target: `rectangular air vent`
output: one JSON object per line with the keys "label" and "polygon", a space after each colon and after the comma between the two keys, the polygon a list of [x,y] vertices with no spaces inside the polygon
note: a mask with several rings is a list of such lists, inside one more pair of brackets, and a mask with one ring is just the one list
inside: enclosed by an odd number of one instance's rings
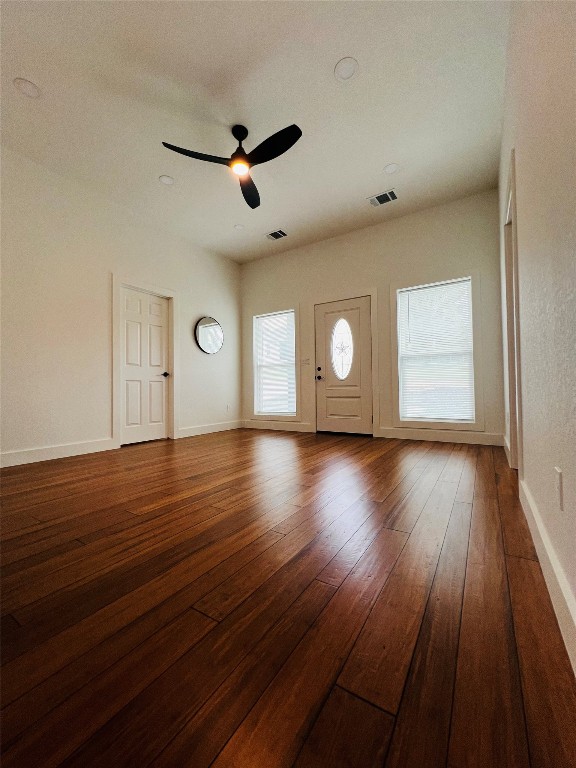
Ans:
{"label": "rectangular air vent", "polygon": [[287,236],[285,232],[284,231],[279,229],[279,230],[271,232],[266,235],[267,238],[273,240],[277,240]]}
{"label": "rectangular air vent", "polygon": [[397,199],[397,196],[394,190],[391,190],[369,198],[368,199],[371,205],[375,206],[379,206]]}

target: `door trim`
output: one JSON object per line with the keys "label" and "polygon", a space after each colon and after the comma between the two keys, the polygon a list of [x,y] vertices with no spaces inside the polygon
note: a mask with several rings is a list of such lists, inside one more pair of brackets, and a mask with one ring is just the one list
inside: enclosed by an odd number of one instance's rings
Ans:
{"label": "door trim", "polygon": [[508,220],[503,227],[504,249],[504,330],[506,345],[507,377],[507,411],[508,421],[504,431],[504,445],[510,467],[517,468],[518,462],[516,399],[516,360],[514,334],[514,312],[513,263],[512,250],[513,244],[512,221]]}
{"label": "door trim", "polygon": [[171,374],[168,380],[168,388],[167,431],[169,439],[175,439],[178,433],[179,419],[179,399],[177,390],[179,379],[179,358],[175,331],[178,315],[178,297],[176,291],[149,284],[137,279],[128,278],[112,274],[112,437],[116,447],[121,445],[121,416],[122,410],[121,401],[121,335],[122,331],[121,290],[126,288],[155,295],[168,300],[168,363]]}

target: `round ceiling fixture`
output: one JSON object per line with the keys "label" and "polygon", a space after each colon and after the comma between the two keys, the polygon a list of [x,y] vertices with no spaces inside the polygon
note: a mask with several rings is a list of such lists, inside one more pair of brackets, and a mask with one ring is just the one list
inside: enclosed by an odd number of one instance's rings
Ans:
{"label": "round ceiling fixture", "polygon": [[174,178],[168,175],[163,175],[159,176],[159,181],[165,185],[173,185],[174,183]]}
{"label": "round ceiling fixture", "polygon": [[389,163],[383,168],[384,172],[390,175],[395,173],[400,170],[400,165],[396,163]]}
{"label": "round ceiling fixture", "polygon": [[39,87],[34,83],[26,79],[17,77],[12,81],[17,90],[24,95],[29,98],[36,99],[41,96],[41,91]]}
{"label": "round ceiling fixture", "polygon": [[359,65],[357,60],[351,57],[345,57],[338,61],[334,69],[334,75],[337,80],[345,82],[349,81],[355,78],[359,70]]}

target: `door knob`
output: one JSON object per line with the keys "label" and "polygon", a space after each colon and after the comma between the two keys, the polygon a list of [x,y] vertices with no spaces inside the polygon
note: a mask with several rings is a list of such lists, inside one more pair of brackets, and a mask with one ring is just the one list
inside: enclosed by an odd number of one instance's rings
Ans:
{"label": "door knob", "polygon": [[171,374],[168,373],[170,372],[164,371],[161,375],[166,378],[167,377]]}
{"label": "door knob", "polygon": [[320,375],[317,375],[316,378],[316,380],[320,381],[321,380],[324,378]]}

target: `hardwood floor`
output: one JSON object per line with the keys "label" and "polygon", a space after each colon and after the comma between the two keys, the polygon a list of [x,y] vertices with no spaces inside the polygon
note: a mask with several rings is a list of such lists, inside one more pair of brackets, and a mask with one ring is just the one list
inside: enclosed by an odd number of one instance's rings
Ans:
{"label": "hardwood floor", "polygon": [[129,446],[122,450],[11,468],[2,472],[3,676],[3,768],[184,767],[299,768],[576,768],[576,686],[517,494],[516,477],[499,448],[341,436],[238,430],[201,437]]}

